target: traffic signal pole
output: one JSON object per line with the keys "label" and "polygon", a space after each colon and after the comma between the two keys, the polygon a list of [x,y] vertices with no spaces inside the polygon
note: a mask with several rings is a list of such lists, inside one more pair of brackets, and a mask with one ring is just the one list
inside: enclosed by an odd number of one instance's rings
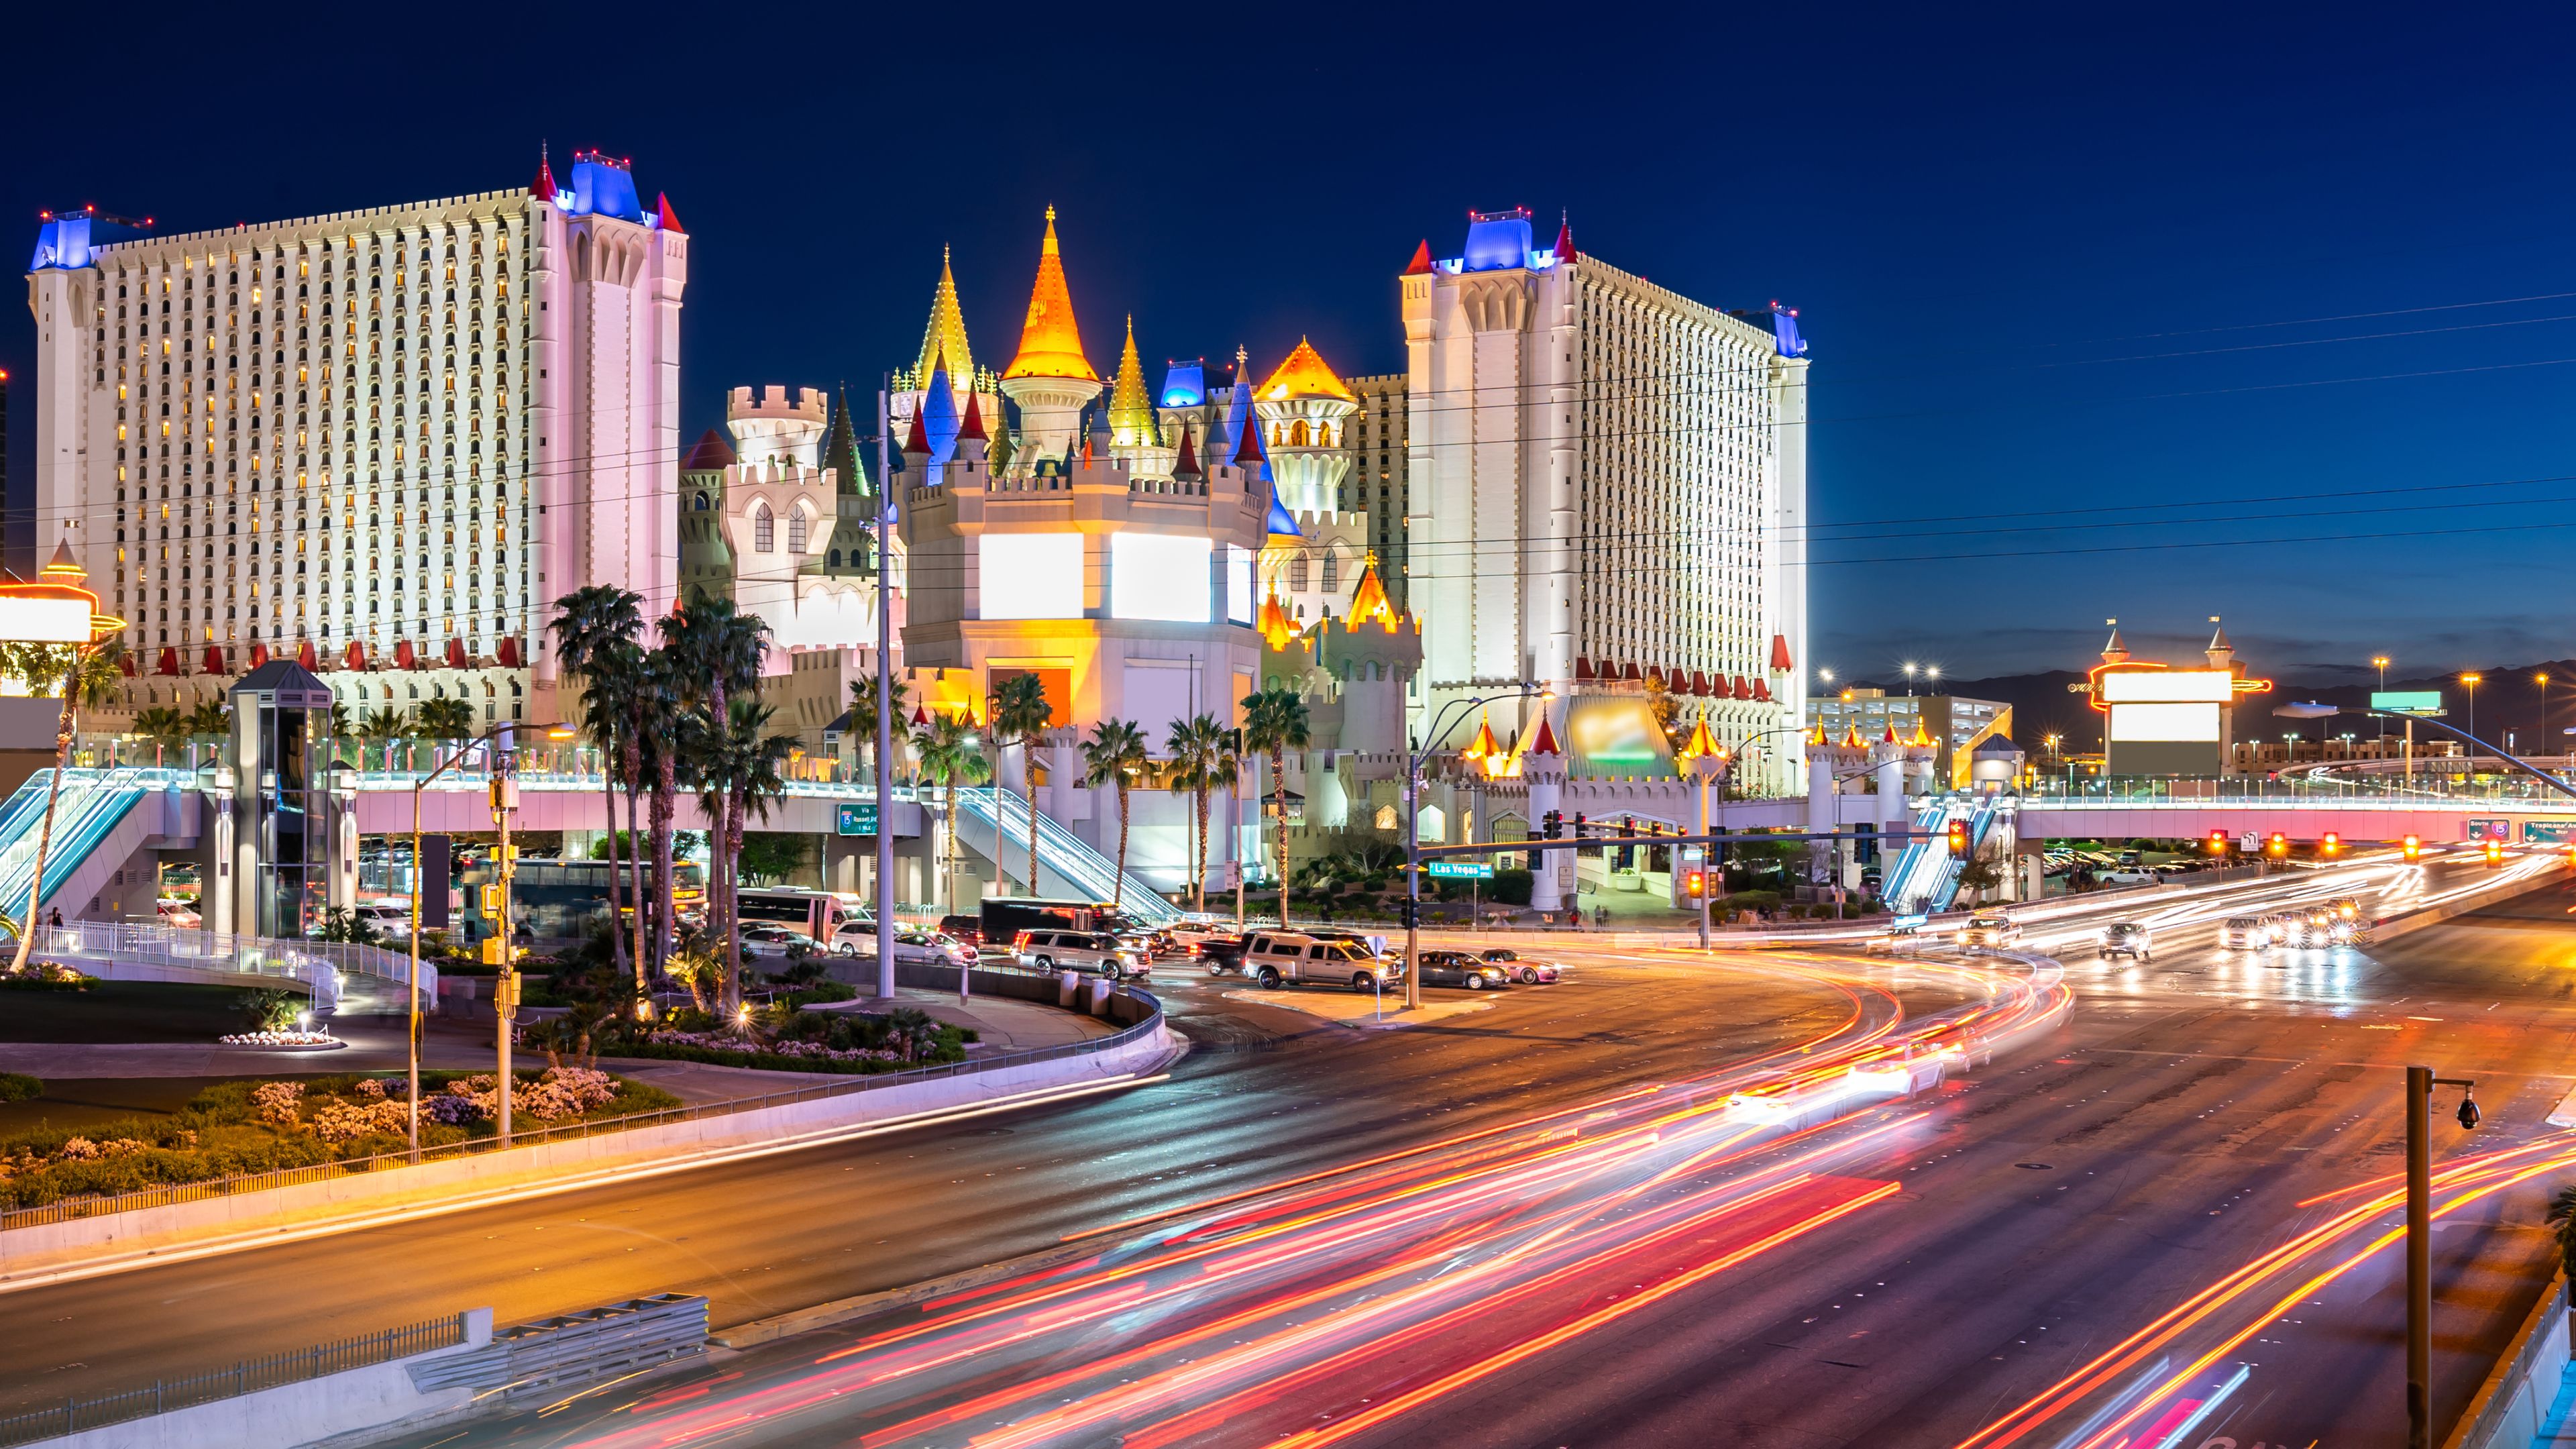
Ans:
{"label": "traffic signal pole", "polygon": [[[2431,1067],[2409,1066],[2406,1073],[2407,1113],[2406,1259],[2408,1449],[2431,1449],[2429,1396],[2431,1293],[2429,1257],[2430,1231],[2429,1108],[2435,1085],[2458,1085],[2473,1094],[2473,1080],[2436,1078]],[[2465,1095],[2457,1117],[2464,1129],[2474,1129],[2481,1117],[2472,1097]]]}

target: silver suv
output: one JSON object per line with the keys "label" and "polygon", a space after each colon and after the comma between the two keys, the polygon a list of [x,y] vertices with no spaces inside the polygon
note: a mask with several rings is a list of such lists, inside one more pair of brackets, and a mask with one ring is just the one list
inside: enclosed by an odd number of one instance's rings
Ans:
{"label": "silver suv", "polygon": [[1299,932],[1272,930],[1252,933],[1246,943],[1239,968],[1266,990],[1291,983],[1343,985],[1361,993],[1403,980],[1403,961],[1379,957],[1363,940],[1322,939]]}
{"label": "silver suv", "polygon": [[1151,967],[1143,952],[1107,933],[1049,928],[1022,931],[1014,941],[1013,955],[1020,964],[1044,970],[1066,970],[1103,975],[1114,981],[1130,975],[1146,975]]}

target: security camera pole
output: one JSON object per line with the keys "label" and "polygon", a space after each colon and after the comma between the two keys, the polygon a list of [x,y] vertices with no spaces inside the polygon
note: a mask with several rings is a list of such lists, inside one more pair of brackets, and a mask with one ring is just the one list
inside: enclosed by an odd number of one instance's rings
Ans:
{"label": "security camera pole", "polygon": [[2408,1449],[2430,1449],[2429,1386],[2431,1295],[2429,1258],[2430,1230],[2429,1109],[2434,1086],[2457,1085],[2465,1090],[2458,1117],[2463,1129],[2474,1129],[2480,1118],[2473,1096],[2473,1080],[2436,1078],[2430,1066],[2407,1067],[2407,1108],[2408,1156],[2406,1202]]}

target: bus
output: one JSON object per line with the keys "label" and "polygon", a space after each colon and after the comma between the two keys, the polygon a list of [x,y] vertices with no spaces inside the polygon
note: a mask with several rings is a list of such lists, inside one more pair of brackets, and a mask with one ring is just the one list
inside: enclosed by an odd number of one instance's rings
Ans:
{"label": "bus", "polygon": [[746,888],[738,891],[737,914],[743,924],[774,924],[809,935],[819,942],[828,943],[843,924],[850,922],[867,922],[873,919],[866,910],[850,906],[845,898],[834,893],[794,888]]}

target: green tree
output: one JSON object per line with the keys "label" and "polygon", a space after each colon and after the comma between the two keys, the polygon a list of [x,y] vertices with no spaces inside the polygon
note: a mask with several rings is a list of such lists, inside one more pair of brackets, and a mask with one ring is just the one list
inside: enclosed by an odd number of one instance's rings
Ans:
{"label": "green tree", "polygon": [[143,709],[136,714],[133,732],[151,740],[167,754],[179,751],[187,742],[188,736],[186,716],[174,708],[156,706]]}
{"label": "green tree", "polygon": [[764,882],[782,882],[806,865],[810,841],[804,835],[767,832],[746,833],[739,864],[745,875]]}
{"label": "green tree", "polygon": [[[874,755],[878,734],[876,679],[872,676],[853,680],[850,685],[850,735],[856,740],[868,779],[874,780]],[[899,747],[906,733],[904,722],[907,713],[908,687],[904,678],[898,673],[886,681],[892,716],[888,738]]]}
{"label": "green tree", "polygon": [[[401,713],[388,706],[370,711],[360,719],[357,727],[358,737],[366,743],[389,746],[407,737],[409,731]],[[391,768],[391,752],[388,747],[384,761],[385,768]]]}
{"label": "green tree", "polygon": [[711,909],[709,923],[719,934],[725,954],[722,1006],[729,1014],[741,1005],[741,963],[738,924],[738,890],[747,820],[767,817],[770,801],[785,794],[785,779],[779,768],[796,744],[793,736],[768,732],[775,711],[750,694],[737,694],[721,722],[703,715],[692,718],[682,746],[686,767],[697,788],[701,806],[711,821],[723,821],[722,833],[711,853],[709,903],[718,900],[717,882],[722,881],[722,915]]}
{"label": "green tree", "polygon": [[[769,637],[768,626],[756,615],[743,614],[729,598],[698,597],[690,600],[660,621],[664,659],[655,669],[658,690],[668,696],[663,703],[672,713],[664,738],[678,742],[699,734],[731,735],[733,698],[756,690]],[[708,886],[708,921],[719,932],[736,979],[740,975],[729,869],[711,871]],[[738,841],[742,828],[740,820],[709,818],[720,851],[726,841]],[[729,811],[734,797],[729,791],[721,797]],[[657,844],[657,866],[665,857]]]}
{"label": "green tree", "polygon": [[1023,784],[1029,816],[1027,892],[1033,896],[1041,894],[1038,851],[1038,829],[1034,800],[1035,750],[1052,721],[1053,709],[1046,697],[1042,680],[1032,672],[1006,676],[991,689],[989,718],[999,747],[1018,745],[1023,749]]}
{"label": "green tree", "polygon": [[1241,701],[1245,711],[1244,744],[1247,753],[1267,754],[1270,762],[1276,809],[1276,844],[1280,890],[1280,916],[1283,929],[1288,923],[1289,832],[1284,769],[1285,754],[1305,749],[1310,741],[1310,718],[1305,698],[1294,689],[1275,688],[1258,691]]}
{"label": "green tree", "polygon": [[122,643],[114,636],[88,645],[54,646],[24,644],[7,646],[8,671],[26,682],[31,691],[49,687],[61,695],[56,757],[36,851],[28,908],[11,969],[14,974],[25,972],[35,929],[42,921],[43,887],[60,788],[67,771],[80,707],[103,708],[112,703],[121,680]]}
{"label": "green tree", "polygon": [[229,736],[231,726],[231,710],[219,698],[200,701],[189,710],[185,717],[187,734],[193,738]]}
{"label": "green tree", "polygon": [[914,733],[912,744],[922,778],[942,787],[947,836],[943,852],[947,912],[954,913],[957,907],[955,884],[958,861],[958,794],[960,786],[980,784],[991,777],[992,767],[973,728],[954,716],[937,714]]}
{"label": "green tree", "polygon": [[1167,735],[1166,752],[1172,757],[1174,783],[1192,792],[1195,814],[1194,864],[1192,877],[1193,909],[1204,910],[1211,790],[1221,787],[1231,790],[1239,778],[1240,752],[1238,737],[1211,714],[1202,714],[1186,721],[1174,720]]}
{"label": "green tree", "polygon": [[469,701],[459,698],[436,698],[418,703],[412,713],[412,731],[417,738],[434,741],[457,741],[471,738],[477,733],[475,713]]}
{"label": "green tree", "polygon": [[1113,909],[1123,908],[1123,890],[1129,838],[1131,785],[1148,761],[1146,744],[1140,729],[1130,721],[1111,719],[1096,724],[1092,738],[1083,745],[1086,764],[1085,784],[1090,786],[1115,785],[1118,806],[1119,832],[1116,861],[1118,873],[1113,892]]}
{"label": "green tree", "polygon": [[[609,839],[615,841],[617,782],[622,777],[630,782],[630,826],[633,802],[627,708],[633,694],[632,675],[640,665],[641,596],[609,583],[581,587],[557,600],[555,617],[549,623],[561,671],[583,678],[581,726],[602,752],[602,779]],[[609,893],[611,922],[622,922],[622,872],[617,850],[611,845]],[[622,974],[627,968],[625,935],[621,930],[612,932],[613,964]],[[643,983],[644,958],[639,939],[632,964],[639,986]],[[643,912],[639,891],[636,928],[641,932]]]}

